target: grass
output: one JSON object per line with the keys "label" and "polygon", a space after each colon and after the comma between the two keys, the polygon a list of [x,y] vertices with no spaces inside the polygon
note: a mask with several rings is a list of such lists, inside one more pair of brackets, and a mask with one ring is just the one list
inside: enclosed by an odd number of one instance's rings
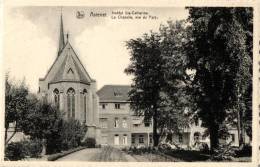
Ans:
{"label": "grass", "polygon": [[[202,162],[206,162],[204,161],[211,162],[215,162],[218,160],[212,160],[210,155],[211,154],[200,151],[190,150],[158,150],[150,148],[143,148],[141,149],[137,149],[125,150],[128,154],[132,155],[137,161],[142,162],[150,161],[153,162]],[[221,160],[224,162],[248,162],[252,161],[250,156],[245,156],[243,157],[234,157],[229,160]]]}
{"label": "grass", "polygon": [[174,150],[170,151],[165,151],[164,153],[170,156],[175,158],[176,160],[181,161],[191,162],[196,161],[206,161],[210,159],[210,155],[208,154],[206,154],[200,151],[188,150]]}

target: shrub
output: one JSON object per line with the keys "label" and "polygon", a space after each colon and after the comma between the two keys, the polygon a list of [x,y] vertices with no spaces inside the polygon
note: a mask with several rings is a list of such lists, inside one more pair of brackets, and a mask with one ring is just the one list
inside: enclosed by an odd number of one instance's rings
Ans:
{"label": "shrub", "polygon": [[87,138],[87,140],[86,138],[84,142],[82,142],[82,146],[85,146],[89,148],[95,148],[96,144],[96,142],[95,138]]}
{"label": "shrub", "polygon": [[41,153],[43,148],[43,144],[42,144],[41,140],[37,139],[34,140],[28,141],[26,146],[25,144],[25,148],[26,147],[28,151],[27,152],[30,157],[35,158],[39,157]]}
{"label": "shrub", "polygon": [[24,141],[17,142],[13,142],[9,144],[8,145],[5,151],[5,155],[7,159],[12,160],[20,160],[25,158],[28,157],[36,158],[40,156],[43,147],[41,141],[39,140],[22,140]]}
{"label": "shrub", "polygon": [[85,135],[86,133],[86,128],[83,124],[82,126],[78,120],[68,119],[70,120],[64,121],[63,120],[62,129],[60,135],[62,145],[61,147],[62,150],[66,150],[71,149],[77,147],[81,145],[81,141]]}
{"label": "shrub", "polygon": [[23,159],[26,157],[26,150],[24,148],[24,141],[20,142],[12,142],[9,144],[8,145],[5,150],[5,156],[8,160],[15,161]]}
{"label": "shrub", "polygon": [[235,151],[235,156],[238,157],[247,157],[252,156],[252,146],[248,145],[245,145],[242,149],[238,150],[240,149],[236,150]]}

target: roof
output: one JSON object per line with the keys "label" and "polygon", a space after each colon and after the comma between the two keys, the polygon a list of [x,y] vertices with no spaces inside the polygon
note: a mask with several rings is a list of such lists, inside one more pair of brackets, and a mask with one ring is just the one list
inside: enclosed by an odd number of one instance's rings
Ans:
{"label": "roof", "polygon": [[129,85],[106,85],[102,87],[97,93],[99,97],[100,102],[125,102],[129,101],[129,98],[128,93],[131,89],[131,86]]}
{"label": "roof", "polygon": [[46,79],[46,78],[50,72],[50,71],[54,70],[53,67],[57,62],[58,61],[60,61],[61,62],[57,69],[58,69],[50,81],[50,83],[54,83],[64,81],[78,81],[80,82],[89,84],[92,80],[82,64],[72,47],[68,41],[60,53],[60,54],[56,59],[46,75],[44,79]]}

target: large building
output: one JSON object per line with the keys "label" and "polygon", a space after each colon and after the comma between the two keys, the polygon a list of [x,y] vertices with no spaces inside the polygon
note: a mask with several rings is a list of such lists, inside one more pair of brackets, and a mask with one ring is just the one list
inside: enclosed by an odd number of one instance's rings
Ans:
{"label": "large building", "polygon": [[77,119],[88,127],[86,137],[91,137],[96,139],[98,144],[100,135],[99,118],[98,109],[99,99],[96,93],[96,81],[90,77],[86,70],[82,64],[79,58],[70,44],[68,34],[66,42],[64,39],[63,21],[61,15],[60,22],[60,31],[59,44],[57,56],[54,62],[48,71],[44,78],[39,78],[39,96],[47,98],[49,102],[56,104],[59,108],[59,110],[63,112],[66,118]]}
{"label": "large building", "polygon": [[[99,104],[99,117],[101,128],[101,145],[110,145],[122,147],[129,146],[149,146],[153,144],[152,132],[152,122],[144,122],[143,117],[135,116],[135,114],[130,108],[130,103],[128,93],[131,89],[131,87],[126,85],[104,85],[97,93],[100,99]],[[180,147],[188,149],[197,149],[197,143],[205,143],[209,146],[210,141],[208,137],[204,137],[204,133],[206,129],[201,126],[202,121],[198,119],[198,120],[183,129],[183,130],[180,134],[172,135],[172,141],[180,146]],[[220,141],[227,143],[232,142],[232,146],[239,146],[238,136],[237,129],[233,127],[229,129],[230,136],[225,139]],[[248,136],[245,135],[246,143],[250,143],[250,140]]]}

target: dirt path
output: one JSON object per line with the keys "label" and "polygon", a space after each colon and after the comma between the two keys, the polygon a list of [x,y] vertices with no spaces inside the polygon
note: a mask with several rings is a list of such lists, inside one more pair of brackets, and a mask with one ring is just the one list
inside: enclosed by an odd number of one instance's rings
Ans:
{"label": "dirt path", "polygon": [[101,148],[89,148],[73,153],[59,159],[56,161],[87,161],[106,162],[135,162],[136,160],[135,158],[130,155],[129,155],[118,149],[111,147],[105,147]]}

